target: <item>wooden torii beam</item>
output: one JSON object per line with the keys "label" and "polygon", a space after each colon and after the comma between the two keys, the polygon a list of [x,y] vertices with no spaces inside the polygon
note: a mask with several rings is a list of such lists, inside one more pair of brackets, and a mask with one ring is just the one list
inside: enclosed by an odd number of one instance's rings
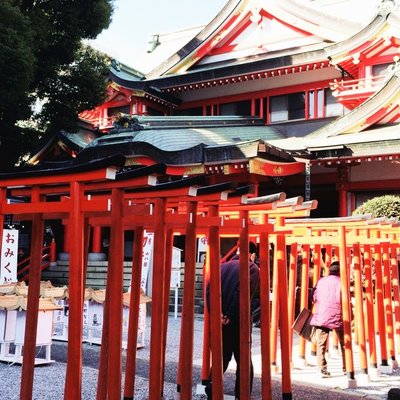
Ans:
{"label": "wooden torii beam", "polygon": [[[346,310],[349,296],[348,287],[349,256],[347,249],[351,249],[353,253],[353,263],[354,271],[357,327],[359,328],[357,333],[360,344],[360,354],[361,368],[364,373],[368,374],[365,349],[365,341],[362,309],[363,297],[361,277],[361,250],[364,250],[365,281],[370,347],[370,361],[372,367],[377,367],[376,360],[373,301],[371,266],[371,248],[375,257],[376,285],[375,303],[378,310],[377,315],[379,335],[381,346],[382,367],[388,367],[388,349],[392,360],[396,365],[394,345],[394,329],[398,337],[400,332],[398,328],[400,324],[398,271],[397,262],[399,226],[395,219],[375,218],[368,216],[355,216],[353,217],[322,219],[286,220],[286,225],[292,228],[292,235],[287,235],[287,243],[296,244],[310,245],[315,248],[323,246],[330,247],[339,247],[341,265],[346,264],[345,268],[341,269],[341,276],[345,275],[346,279],[342,284],[342,294],[345,298],[343,310],[345,325],[345,331],[350,320],[350,311]],[[346,354],[346,366],[351,365],[351,348],[348,348]],[[394,309],[392,305],[392,294],[395,301]],[[393,313],[396,320],[393,325]],[[351,334],[351,329],[347,327],[347,331]],[[388,342],[385,341],[388,334]],[[399,344],[400,339],[396,339]]]}
{"label": "wooden torii beam", "polygon": [[[181,399],[191,397],[191,360],[185,361],[186,351],[192,347],[193,333],[193,280],[195,255],[193,251],[197,234],[203,232],[214,242],[210,251],[212,302],[211,325],[219,327],[218,299],[220,295],[219,272],[219,237],[240,234],[241,254],[245,255],[249,236],[260,236],[260,242],[267,244],[261,251],[266,260],[262,265],[262,276],[268,276],[268,235],[274,232],[264,213],[257,224],[251,221],[250,212],[260,215],[265,208],[276,209],[277,202],[285,200],[281,194],[274,200],[260,199],[244,202],[243,189],[236,190],[233,184],[210,185],[188,188],[189,181],[176,183],[174,187],[157,183],[156,176],[162,174],[162,167],[120,174],[116,171],[125,161],[118,157],[104,161],[102,165],[94,163],[57,174],[23,173],[11,176],[0,175],[0,222],[4,221],[4,214],[13,214],[22,219],[31,219],[33,224],[32,251],[33,263],[28,304],[27,328],[25,337],[21,387],[21,400],[31,399],[33,383],[35,338],[31,333],[36,322],[40,282],[40,258],[35,252],[41,245],[44,219],[62,218],[68,221],[75,243],[70,250],[70,325],[65,392],[65,399],[79,399],[81,395],[82,365],[82,309],[89,226],[97,224],[110,226],[112,231],[111,251],[107,281],[107,293],[97,398],[118,399],[121,391],[121,297],[122,289],[123,233],[125,229],[135,229],[135,249],[139,248],[144,229],[150,228],[156,233],[153,287],[158,294],[153,300],[153,312],[161,317],[161,324],[152,323],[149,398],[158,399],[162,393],[165,355],[167,296],[169,288],[170,259],[171,236],[175,230],[185,232],[187,237],[185,262],[187,267],[184,286],[189,288],[184,297],[180,365]],[[222,360],[216,356],[222,351],[218,336],[211,344],[213,351],[214,390],[218,397],[222,395],[222,369],[218,367]],[[243,338],[241,364],[242,371],[246,370],[249,363],[249,321],[242,324],[241,333]],[[246,321],[249,300],[245,294],[248,283],[248,275],[241,272],[241,317]],[[138,284],[133,282],[131,299],[136,305],[130,312],[132,330],[138,317]],[[297,199],[292,203],[281,204],[281,214],[289,214],[300,205]],[[263,392],[270,390],[270,377],[264,360],[263,365]],[[286,371],[284,378],[283,393],[291,397],[290,371]],[[17,197],[28,197],[24,203],[9,203],[6,196],[7,190]],[[263,309],[261,333],[268,336],[268,312]],[[249,395],[249,377],[243,376],[241,393],[244,398]],[[132,381],[127,377],[124,393],[128,399],[133,393]],[[283,233],[279,233],[278,246],[283,264]],[[240,214],[223,216],[222,212],[234,212],[229,208],[235,203]],[[135,335],[131,331],[127,348],[134,349]],[[286,303],[285,292],[280,292],[280,302]],[[128,357],[130,370],[132,371],[134,357]],[[284,322],[281,328],[285,336],[289,334]],[[242,271],[248,260],[242,255]],[[267,345],[263,341],[262,348],[265,356]],[[155,187],[142,189],[143,185]]]}

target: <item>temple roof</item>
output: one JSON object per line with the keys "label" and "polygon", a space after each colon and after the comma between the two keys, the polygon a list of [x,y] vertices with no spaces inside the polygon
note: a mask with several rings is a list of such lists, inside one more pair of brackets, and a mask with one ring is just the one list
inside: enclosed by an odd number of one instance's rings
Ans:
{"label": "temple roof", "polygon": [[[72,145],[80,148],[69,161],[56,162],[46,161],[44,150],[33,156],[32,161],[43,157],[41,164],[36,167],[27,169],[31,175],[65,172],[70,173],[83,167],[92,168],[99,163],[106,164],[115,157],[117,165],[143,165],[164,164],[168,167],[184,167],[173,172],[169,168],[169,173],[178,174],[203,174],[217,166],[218,173],[225,172],[228,165],[241,164],[246,171],[258,171],[263,174],[274,165],[293,164],[299,173],[303,168],[290,154],[269,144],[273,140],[285,137],[284,132],[279,130],[279,126],[265,126],[263,119],[233,116],[231,117],[135,117],[127,127],[116,126],[109,134],[103,135],[89,142],[82,141],[79,135],[66,132],[61,132],[53,138],[52,143],[64,146]],[[285,174],[295,170],[287,168],[279,170]]]}
{"label": "temple roof", "polygon": [[[370,0],[367,7],[363,4],[363,11],[346,19],[347,11],[360,6],[360,0],[355,0],[324,2],[320,1],[274,0],[266,2],[251,0],[230,0],[215,18],[196,35],[166,60],[141,79],[135,74],[131,75],[124,66],[110,69],[110,79],[125,87],[134,90],[156,91],[152,95],[162,97],[161,93],[170,88],[250,74],[264,74],[268,71],[280,73],[291,67],[299,68],[304,71],[317,68],[325,68],[329,67],[328,56],[333,56],[340,48],[340,43],[354,43],[353,35],[358,35],[364,26],[372,20],[369,26],[374,26],[382,19],[383,11],[373,20],[378,11],[378,0]],[[338,44],[339,48],[330,46]],[[174,103],[173,98],[169,100]]]}
{"label": "temple roof", "polygon": [[86,162],[115,154],[122,154],[133,159],[146,157],[155,162],[171,165],[185,165],[244,161],[250,158],[259,157],[279,161],[294,161],[294,159],[285,152],[277,151],[268,145],[268,141],[282,137],[281,133],[272,127],[263,125],[263,120],[257,118],[227,117],[137,117],[138,124],[136,128],[122,128],[101,137],[88,144],[77,156],[77,161]]}
{"label": "temple roof", "polygon": [[328,44],[344,40],[360,30],[363,25],[355,19],[367,11],[363,21],[373,18],[375,0],[369,3],[370,8],[364,5],[363,12],[359,12],[357,17],[353,15],[347,20],[345,11],[346,7],[353,5],[358,1],[349,1],[338,6],[334,1],[330,6],[319,1],[273,0],[266,2],[262,2],[251,0],[231,0],[226,5],[208,25],[176,53],[170,57],[147,75],[147,79],[153,79],[161,76],[186,72],[199,64],[212,64],[223,61],[231,62],[253,56],[261,56],[278,49],[302,48],[307,50],[307,46],[313,46],[313,50],[324,47]]}
{"label": "temple roof", "polygon": [[354,159],[366,157],[383,157],[390,159],[395,156],[400,156],[400,137],[399,133],[400,127],[400,123],[386,126],[345,135],[326,137],[314,137],[292,138],[290,140],[275,140],[271,142],[272,145],[287,151],[294,156],[296,156],[318,160],[325,159],[334,159],[340,162],[340,159]]}

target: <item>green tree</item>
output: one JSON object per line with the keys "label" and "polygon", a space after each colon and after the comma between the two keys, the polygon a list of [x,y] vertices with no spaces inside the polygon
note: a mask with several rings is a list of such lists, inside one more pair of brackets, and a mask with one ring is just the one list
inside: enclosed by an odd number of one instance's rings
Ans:
{"label": "green tree", "polygon": [[[0,5],[0,170],[14,165],[20,156],[29,152],[44,132],[55,132],[62,128],[76,131],[78,122],[77,114],[85,109],[93,108],[104,100],[106,88],[106,76],[108,71],[107,58],[90,48],[84,46],[81,40],[95,38],[101,31],[109,26],[113,9],[113,0],[1,0]],[[41,111],[37,112],[37,103],[42,105]]]}
{"label": "green tree", "polygon": [[354,209],[353,215],[360,215],[371,214],[375,218],[381,217],[394,218],[400,218],[400,196],[390,195],[384,195],[382,196],[376,197],[369,200],[360,205],[355,211]]}

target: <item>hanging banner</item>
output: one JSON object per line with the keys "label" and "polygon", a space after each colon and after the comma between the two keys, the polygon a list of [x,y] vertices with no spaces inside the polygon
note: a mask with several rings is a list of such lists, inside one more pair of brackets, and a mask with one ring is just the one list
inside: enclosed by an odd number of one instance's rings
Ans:
{"label": "hanging banner", "polygon": [[4,229],[3,234],[1,251],[0,272],[0,284],[12,282],[17,282],[17,275],[18,253],[18,235],[19,231],[14,229]]}
{"label": "hanging banner", "polygon": [[143,242],[142,264],[141,283],[141,287],[146,293],[147,283],[147,279],[149,274],[149,270],[152,269],[153,263],[153,255],[154,237],[154,233],[144,231]]}
{"label": "hanging banner", "polygon": [[204,261],[207,251],[207,237],[200,237],[199,239],[198,237],[197,250],[197,262],[200,263],[204,263]]}

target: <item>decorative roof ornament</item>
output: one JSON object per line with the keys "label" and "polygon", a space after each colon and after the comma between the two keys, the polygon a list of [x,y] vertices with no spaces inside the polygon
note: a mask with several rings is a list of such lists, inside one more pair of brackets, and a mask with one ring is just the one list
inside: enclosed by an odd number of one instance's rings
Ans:
{"label": "decorative roof ornament", "polygon": [[139,131],[143,129],[143,127],[139,122],[138,118],[134,116],[121,113],[118,113],[118,114],[114,123],[114,129],[109,133],[114,133],[128,130],[131,131]]}
{"label": "decorative roof ornament", "polygon": [[117,71],[120,71],[121,69],[120,63],[115,59],[112,59],[111,62],[111,67]]}
{"label": "decorative roof ornament", "polygon": [[151,34],[148,42],[149,46],[147,50],[147,53],[151,53],[161,44],[160,39],[160,34]]}
{"label": "decorative roof ornament", "polygon": [[400,1],[398,0],[382,0],[381,3],[380,7],[379,7],[381,11],[386,12],[391,12],[395,10],[395,9],[399,9],[400,3]]}

